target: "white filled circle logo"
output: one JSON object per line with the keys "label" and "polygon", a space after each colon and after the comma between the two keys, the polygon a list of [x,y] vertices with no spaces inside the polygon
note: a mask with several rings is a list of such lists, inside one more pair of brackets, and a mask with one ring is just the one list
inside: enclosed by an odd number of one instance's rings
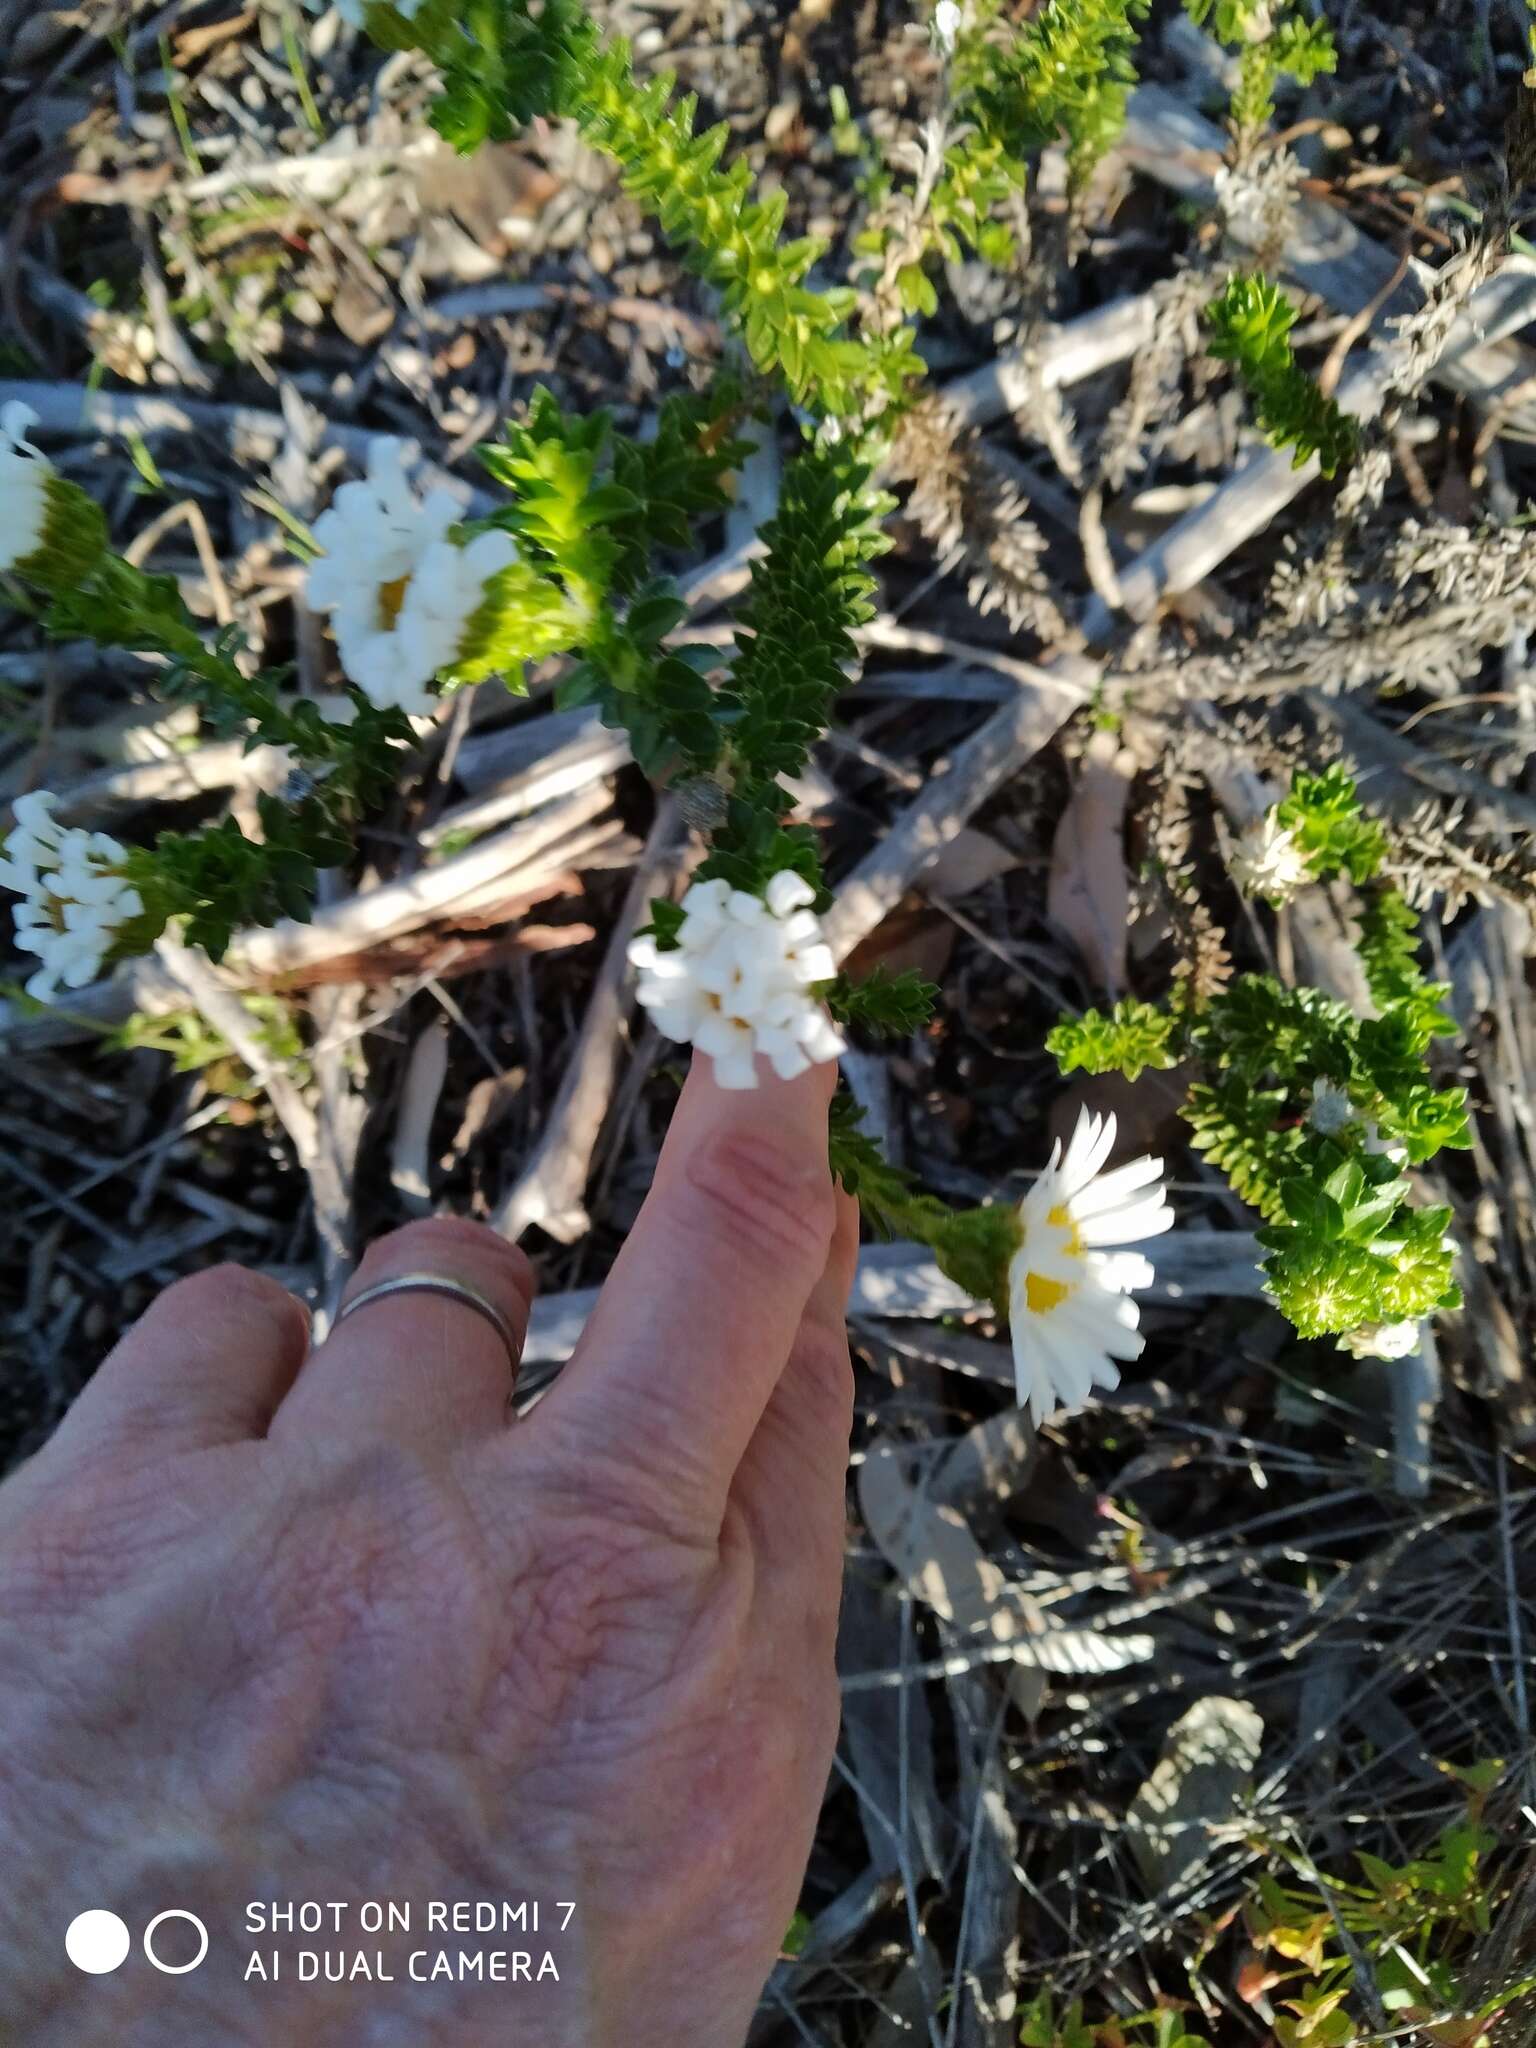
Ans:
{"label": "white filled circle logo", "polygon": [[109,1910],[93,1909],[81,1913],[70,1923],[65,1936],[66,1953],[73,1964],[87,1974],[107,1974],[119,1968],[127,1956],[131,1943],[129,1928],[119,1916]]}
{"label": "white filled circle logo", "polygon": [[[186,1974],[200,1966],[208,1952],[209,1938],[206,1926],[194,1913],[181,1909],[168,1909],[156,1915],[146,1927],[143,1938],[144,1954],[151,1964],[163,1974],[176,1975]],[[189,1963],[173,1964],[160,1960],[154,1950],[152,1939],[156,1932],[165,1922],[185,1921],[198,1932],[199,1946],[196,1954]]]}

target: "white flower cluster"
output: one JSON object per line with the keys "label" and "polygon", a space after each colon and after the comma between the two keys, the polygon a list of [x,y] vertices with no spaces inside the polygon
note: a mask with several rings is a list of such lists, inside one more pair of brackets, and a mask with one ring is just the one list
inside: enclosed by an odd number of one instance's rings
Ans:
{"label": "white flower cluster", "polygon": [[1234,881],[1244,895],[1261,897],[1276,906],[1285,903],[1311,878],[1308,863],[1291,830],[1280,825],[1274,808],[1246,828],[1228,864]]}
{"label": "white flower cluster", "polygon": [[6,840],[0,862],[0,884],[22,896],[14,918],[17,947],[38,956],[42,964],[26,984],[27,993],[40,1001],[53,1002],[60,986],[78,989],[97,978],[122,926],[143,912],[142,899],[121,873],[127,850],[109,835],[62,826],[50,813],[55,799],[49,792],[35,792],[14,801],[15,827]]}
{"label": "white flower cluster", "polygon": [[312,609],[329,613],[343,668],[373,703],[424,716],[436,707],[431,682],[461,654],[469,625],[485,599],[488,580],[518,560],[515,544],[506,533],[489,532],[462,546],[448,537],[462,514],[451,493],[438,489],[419,501],[406,480],[398,444],[380,438],[370,449],[367,480],[346,483],[337,491],[331,507],[315,523],[313,536],[326,553],[309,571],[307,597]]}
{"label": "white flower cluster", "polygon": [[835,962],[811,908],[816,892],[798,874],[786,869],[773,877],[763,897],[732,889],[719,879],[694,884],[682,901],[684,915],[676,948],[662,949],[650,937],[633,941],[628,954],[640,975],[637,997],[666,1037],[692,1044],[713,1058],[716,1081],[725,1089],[749,1089],[757,1085],[755,1057],[765,1056],[782,1078],[793,1078],[814,1064],[835,1059],[847,1048],[812,991],[835,976]]}
{"label": "white flower cluster", "polygon": [[0,571],[10,570],[42,546],[48,515],[48,484],[54,473],[51,463],[24,438],[27,428],[35,422],[37,415],[19,401],[0,407]]}
{"label": "white flower cluster", "polygon": [[1009,1265],[1010,1323],[1019,1404],[1028,1408],[1037,1427],[1056,1410],[1081,1408],[1094,1387],[1114,1388],[1120,1380],[1117,1363],[1137,1360],[1144,1347],[1133,1290],[1147,1288],[1155,1278],[1153,1265],[1138,1251],[1107,1249],[1136,1243],[1170,1229],[1175,1219],[1161,1183],[1162,1161],[1146,1157],[1103,1172],[1116,1140],[1116,1119],[1082,1110],[1063,1159],[1060,1142],[1018,1211],[1019,1245]]}

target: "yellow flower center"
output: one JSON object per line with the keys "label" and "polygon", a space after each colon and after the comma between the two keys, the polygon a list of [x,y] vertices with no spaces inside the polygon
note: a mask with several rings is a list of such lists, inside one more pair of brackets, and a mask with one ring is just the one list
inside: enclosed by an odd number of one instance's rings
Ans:
{"label": "yellow flower center", "polygon": [[[1047,1315],[1068,1300],[1074,1291],[1074,1285],[1032,1272],[1025,1275],[1024,1288],[1026,1306],[1031,1314]],[[1047,1222],[1068,1233],[1067,1252],[1074,1257],[1079,1257],[1084,1249],[1079,1234],[1065,1205],[1059,1205],[1048,1211]]]}
{"label": "yellow flower center", "polygon": [[378,602],[385,628],[390,630],[394,627],[404,603],[411,578],[407,575],[380,587]]}
{"label": "yellow flower center", "polygon": [[1026,1304],[1032,1314],[1040,1315],[1048,1313],[1058,1307],[1069,1298],[1072,1290],[1068,1284],[1031,1273],[1026,1276],[1025,1287]]}

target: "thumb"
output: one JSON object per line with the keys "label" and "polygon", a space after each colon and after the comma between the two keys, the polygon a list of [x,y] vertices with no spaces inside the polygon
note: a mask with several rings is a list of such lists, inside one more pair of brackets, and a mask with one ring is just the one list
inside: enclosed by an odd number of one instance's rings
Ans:
{"label": "thumb", "polygon": [[786,1083],[760,1061],[758,1088],[722,1091],[703,1056],[696,1056],[660,1157],[651,1192],[617,1261],[570,1364],[530,1421],[572,1444],[585,1465],[594,1455],[619,1464],[627,1481],[670,1510],[717,1529],[735,1471],[785,1368],[809,1298],[826,1267],[838,1216],[828,1158],[828,1108],[836,1082],[835,1066],[821,1065]]}

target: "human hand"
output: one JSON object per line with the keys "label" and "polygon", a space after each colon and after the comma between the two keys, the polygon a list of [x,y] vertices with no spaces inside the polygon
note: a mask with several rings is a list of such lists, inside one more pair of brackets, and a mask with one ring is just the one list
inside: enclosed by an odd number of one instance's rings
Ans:
{"label": "human hand", "polygon": [[[696,1067],[684,1091],[648,1198],[570,1365],[532,1413],[506,1426],[506,1352],[489,1323],[460,1301],[413,1292],[363,1307],[308,1356],[305,1311],[275,1283],[227,1266],[171,1287],[105,1362],[49,1445],[0,1490],[0,1855],[0,2038],[45,2048],[518,2043],[520,2048],[737,2048],[793,1909],[835,1740],[839,1707],[833,1665],[852,1387],[843,1316],[858,1240],[855,1206],[834,1191],[827,1165],[828,1069],[728,1095]],[[394,1233],[369,1251],[350,1290],[427,1269],[472,1285],[524,1332],[533,1282],[527,1259],[478,1224],[431,1220]],[[115,1975],[82,1976],[65,1957],[64,1931],[77,1912],[104,1906],[138,1932],[162,1908],[190,1908],[210,1930],[206,1963],[184,1976],[159,1975],[135,1948]],[[412,1950],[549,1950],[559,1982],[411,1981]],[[540,1934],[422,1934],[427,1901],[530,1900],[544,1906]],[[343,1932],[277,1937],[246,1932],[247,1901],[343,1902]],[[293,1982],[296,1947],[379,1956],[394,1981]],[[360,1934],[362,1901],[409,1906],[412,1932]],[[287,1951],[279,1981],[245,1980],[251,1952]]]}

